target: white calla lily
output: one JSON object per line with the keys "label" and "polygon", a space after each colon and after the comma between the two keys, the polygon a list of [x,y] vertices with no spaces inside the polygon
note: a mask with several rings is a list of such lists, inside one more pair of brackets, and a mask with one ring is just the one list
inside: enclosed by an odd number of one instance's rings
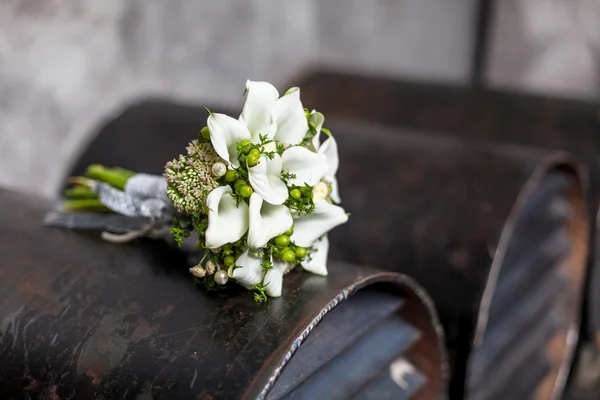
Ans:
{"label": "white calla lily", "polygon": [[235,168],[239,167],[237,144],[242,141],[251,139],[251,135],[247,127],[240,121],[223,114],[211,113],[208,118],[207,123],[210,135],[211,142],[217,154]]}
{"label": "white calla lily", "polygon": [[273,268],[266,272],[264,279],[264,285],[266,294],[272,297],[277,297],[281,296],[282,292],[282,287],[283,277],[287,268],[287,263],[282,261],[277,261],[273,261]]}
{"label": "white calla lily", "polygon": [[257,194],[253,193],[250,198],[249,207],[249,222],[248,245],[251,249],[258,249],[266,246],[269,241],[273,238],[284,233],[291,228],[293,221],[292,215],[287,207],[282,205],[273,205],[266,202]]}
{"label": "white calla lily", "polygon": [[288,179],[288,184],[293,185],[302,186],[306,184],[313,186],[319,182],[328,172],[328,163],[325,155],[313,152],[303,147],[295,146],[284,151],[282,155],[282,170],[296,177]]}
{"label": "white calla lily", "polygon": [[324,156],[327,162],[328,169],[325,175],[325,180],[331,184],[331,199],[338,205],[341,201],[341,197],[340,199],[338,184],[336,176],[339,166],[339,159],[337,143],[332,135],[329,136],[321,145],[318,151],[318,153]]}
{"label": "white calla lily", "polygon": [[323,114],[314,110],[310,113],[309,121],[315,125],[316,133],[312,140],[312,144],[316,152],[319,150],[321,144],[320,139],[320,135],[322,128],[325,119]]}
{"label": "white calla lily", "polygon": [[256,193],[262,197],[267,202],[274,205],[278,205],[283,204],[288,197],[288,188],[281,178],[282,166],[282,158],[276,153],[272,160],[263,154],[259,159],[258,164],[248,169],[249,182]]}
{"label": "white calla lily", "polygon": [[276,122],[273,117],[273,112],[278,102],[279,94],[275,87],[269,83],[265,82],[258,82],[247,80],[246,85],[246,101],[239,119],[247,128],[251,135],[251,140],[257,144],[259,140],[259,135],[267,135],[270,139],[274,136],[277,126]]}
{"label": "white calla lily", "polygon": [[277,100],[274,111],[274,117],[277,127],[275,138],[277,142],[295,145],[301,143],[308,129],[308,124],[300,98],[300,89],[295,87],[288,90],[284,96]]}
{"label": "white calla lily", "polygon": [[301,264],[303,269],[317,275],[323,276],[327,276],[328,273],[327,268],[327,263],[329,247],[329,241],[326,235],[314,242],[312,246],[313,250],[310,259],[305,260]]}
{"label": "white calla lily", "polygon": [[208,248],[218,248],[228,243],[237,242],[248,230],[249,225],[248,212],[248,205],[245,203],[236,204],[236,200],[231,196],[233,190],[228,186],[221,186],[211,191],[207,198],[208,214],[208,225],[205,235],[206,240],[204,245]]}
{"label": "white calla lily", "polygon": [[309,247],[320,237],[335,227],[348,221],[348,216],[344,209],[325,200],[315,201],[315,207],[312,213],[302,216],[296,219],[294,225],[294,232],[291,239],[295,244],[304,247]]}
{"label": "white calla lily", "polygon": [[240,284],[248,288],[250,288],[255,285],[262,282],[264,275],[262,265],[262,259],[254,256],[251,251],[247,250],[236,260],[235,266],[237,267],[229,271],[229,276],[234,279]]}

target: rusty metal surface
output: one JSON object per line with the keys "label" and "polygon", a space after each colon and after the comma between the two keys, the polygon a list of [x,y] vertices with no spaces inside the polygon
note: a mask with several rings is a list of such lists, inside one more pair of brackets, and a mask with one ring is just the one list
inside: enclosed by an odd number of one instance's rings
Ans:
{"label": "rusty metal surface", "polygon": [[405,302],[401,316],[423,334],[412,348],[412,360],[427,377],[428,383],[414,399],[442,398],[445,392],[445,352],[439,338],[442,333],[430,300],[411,279],[397,274],[345,264],[332,264],[327,278],[292,272],[284,283],[285,295],[266,304],[255,303],[247,292],[235,287],[222,292],[207,293],[191,284],[183,256],[155,243],[140,242],[134,245],[118,246],[105,243],[94,235],[41,227],[41,221],[50,204],[6,191],[0,191],[0,317],[0,393],[6,398],[84,399],[89,398],[163,399],[210,398],[256,398],[266,395],[287,363],[304,340],[327,313],[362,287],[373,285],[394,285]]}

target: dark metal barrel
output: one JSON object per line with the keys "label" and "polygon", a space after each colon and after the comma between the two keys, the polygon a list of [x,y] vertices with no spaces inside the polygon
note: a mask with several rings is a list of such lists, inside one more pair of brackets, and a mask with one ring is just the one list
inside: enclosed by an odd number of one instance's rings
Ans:
{"label": "dark metal barrel", "polygon": [[[408,274],[421,283],[434,299],[446,331],[453,370],[452,395],[456,398],[488,399],[501,398],[555,398],[562,392],[577,341],[589,235],[584,184],[578,167],[565,154],[552,155],[516,146],[474,146],[460,141],[415,132],[409,133],[356,123],[330,123],[329,127],[337,138],[341,156],[339,176],[342,200],[353,216],[345,227],[332,233],[332,258],[378,266]],[[515,373],[520,374],[523,385],[514,384]]]}
{"label": "dark metal barrel", "polygon": [[[43,215],[53,207],[47,201],[0,190],[0,391],[2,398],[87,399],[204,399],[277,398],[309,394],[317,397],[336,390],[330,398],[356,394],[366,398],[381,398],[380,393],[391,393],[391,398],[432,399],[445,398],[447,371],[443,335],[431,300],[413,280],[400,274],[338,263],[330,264],[330,275],[325,278],[294,271],[284,279],[284,296],[262,304],[254,302],[252,294],[236,286],[211,293],[193,285],[183,255],[160,242],[141,242],[129,245],[116,245],[103,242],[97,235],[42,227]],[[333,388],[321,380],[333,372],[343,378]],[[285,374],[288,370],[302,371],[304,376]],[[359,358],[363,363],[347,362]]]}
{"label": "dark metal barrel", "polygon": [[[445,327],[453,374],[451,391],[454,398],[462,398],[466,388],[475,393],[477,386],[467,375],[467,362],[476,362],[477,354],[499,353],[501,358],[493,357],[494,362],[505,361],[511,366],[531,365],[528,378],[540,392],[560,393],[576,341],[583,273],[588,233],[582,176],[567,155],[548,160],[549,152],[511,145],[487,145],[414,131],[408,132],[356,122],[337,122],[327,119],[326,124],[337,138],[341,161],[338,177],[344,207],[352,213],[349,223],[333,231],[331,237],[331,258],[406,273],[424,285],[435,301]],[[87,164],[96,162],[159,173],[166,159],[174,157],[204,123],[207,112],[193,107],[184,107],[162,102],[138,104],[104,127],[74,167],[72,173],[82,172]],[[536,352],[525,360],[513,360],[518,338],[503,335],[515,324],[541,343],[556,343],[552,357]],[[567,263],[554,269],[561,255],[535,243],[547,233],[563,244],[557,232],[566,228],[569,254],[577,250]],[[525,276],[534,297],[517,296],[499,287],[515,279],[509,270]],[[530,196],[543,204],[558,197],[558,207],[540,208],[541,215],[526,213],[520,209]],[[552,181],[546,189],[546,179],[555,173],[566,176],[568,188],[555,193]],[[537,304],[540,310],[569,311],[558,321],[529,313]],[[567,213],[562,226],[549,224],[545,220],[556,208]],[[484,339],[486,331],[493,337],[508,338],[508,348],[498,345]],[[493,302],[497,279],[499,301],[492,314],[485,303]],[[546,302],[539,292],[556,295],[557,303]],[[514,396],[530,389],[516,386]],[[546,259],[551,265],[546,269],[539,267]],[[486,322],[488,314],[501,316]],[[140,150],[134,154],[123,150],[134,148]],[[545,334],[557,339],[541,340]],[[531,233],[520,226],[533,228]]]}

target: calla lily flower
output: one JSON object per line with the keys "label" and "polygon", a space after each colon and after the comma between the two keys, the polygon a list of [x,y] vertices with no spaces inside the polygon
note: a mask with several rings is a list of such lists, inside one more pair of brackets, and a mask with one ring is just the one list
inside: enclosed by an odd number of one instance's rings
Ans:
{"label": "calla lily flower", "polygon": [[273,205],[263,201],[261,197],[255,193],[250,196],[249,207],[244,201],[237,204],[235,199],[231,195],[233,190],[228,186],[220,186],[212,191],[207,198],[207,205],[209,209],[208,220],[208,227],[205,234],[207,248],[217,248],[229,243],[236,242],[248,231],[248,244],[250,248],[255,249],[262,248],[273,238],[289,230],[293,223],[292,217],[288,208],[282,205]]}
{"label": "calla lily flower", "polygon": [[260,135],[265,135],[276,142],[291,145],[300,144],[309,128],[301,101],[299,88],[291,88],[281,99],[275,87],[266,82],[256,82],[248,80],[246,84],[247,98],[241,114],[238,120],[223,114],[211,113],[208,118],[207,124],[210,134],[211,143],[219,156],[225,160],[234,168],[239,168],[237,143],[247,139],[256,144],[260,143]]}
{"label": "calla lily flower", "polygon": [[264,248],[271,239],[284,233],[292,227],[293,223],[293,218],[288,208],[282,205],[273,205],[266,202],[258,195],[255,193],[250,197],[249,214],[249,223],[248,246],[252,249]]}
{"label": "calla lily flower", "polygon": [[273,268],[265,273],[262,267],[262,259],[254,256],[250,250],[246,250],[236,261],[236,267],[229,272],[229,276],[237,281],[236,282],[249,289],[259,283],[264,282],[264,286],[266,294],[271,297],[279,297],[282,293],[282,287],[283,277],[287,268],[288,264],[279,260],[272,260]]}
{"label": "calla lily flower", "polygon": [[237,205],[235,200],[231,195],[233,192],[230,186],[221,186],[211,191],[207,198],[208,214],[208,226],[205,233],[206,240],[205,244],[207,248],[218,248],[228,243],[232,243],[238,240],[248,231],[249,223],[248,215],[249,211],[248,205],[243,202]]}
{"label": "calla lily flower", "polygon": [[309,214],[302,216],[294,220],[294,232],[290,240],[299,246],[306,247],[312,246],[315,241],[329,231],[337,226],[347,222],[348,216],[344,209],[325,200],[320,200],[315,202],[315,206],[314,211]]}
{"label": "calla lily flower", "polygon": [[309,120],[315,127],[316,133],[312,140],[312,145],[319,154],[325,155],[329,167],[327,172],[325,175],[325,180],[331,184],[331,199],[337,204],[341,203],[336,175],[339,167],[339,159],[337,143],[332,134],[327,134],[328,138],[321,142],[321,133],[325,118],[322,114],[314,110],[310,114]]}
{"label": "calla lily flower", "polygon": [[250,250],[246,250],[236,261],[235,264],[238,268],[231,269],[228,275],[236,280],[240,284],[246,288],[250,288],[255,285],[262,282],[264,275],[262,264],[262,259],[254,256]]}
{"label": "calla lily flower", "polygon": [[267,271],[264,277],[264,285],[266,294],[272,297],[279,297],[282,293],[282,289],[283,277],[288,266],[286,262],[275,260],[277,261],[273,261],[273,267],[271,270]]}
{"label": "calla lily flower", "polygon": [[328,273],[327,268],[327,262],[329,247],[329,242],[328,237],[325,235],[312,244],[313,250],[311,258],[304,261],[301,264],[304,269],[305,270],[317,275],[323,276],[327,276]]}
{"label": "calla lily flower", "polygon": [[283,204],[288,197],[288,189],[286,184],[282,179],[282,173],[285,172],[294,176],[288,180],[288,184],[293,185],[302,186],[306,184],[313,186],[319,182],[327,173],[329,169],[326,155],[313,152],[303,147],[296,146],[285,150],[281,157],[276,153],[272,160],[265,156],[261,156],[257,165],[248,169],[249,181],[255,191],[266,201],[275,205]]}
{"label": "calla lily flower", "polygon": [[338,182],[336,176],[339,166],[339,160],[337,143],[331,134],[321,145],[318,150],[318,153],[324,155],[327,161],[328,169],[324,177],[327,182],[331,184],[331,199],[337,204],[341,203],[341,200],[339,192]]}

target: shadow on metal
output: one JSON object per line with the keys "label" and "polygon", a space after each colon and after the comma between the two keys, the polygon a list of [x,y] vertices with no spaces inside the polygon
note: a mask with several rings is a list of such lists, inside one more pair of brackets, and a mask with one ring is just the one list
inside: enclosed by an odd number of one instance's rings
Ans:
{"label": "shadow on metal", "polygon": [[[232,399],[237,398],[265,398],[270,392],[281,393],[278,377],[289,393],[324,393],[333,389],[319,380],[327,370],[348,378],[358,374],[361,378],[339,382],[335,388],[345,394],[356,393],[361,399],[385,391],[413,399],[443,399],[447,390],[447,369],[442,330],[431,300],[413,280],[400,274],[333,262],[327,278],[296,272],[291,273],[284,282],[284,296],[263,304],[255,303],[250,293],[236,287],[209,293],[193,285],[182,254],[156,242],[118,246],[103,242],[96,235],[42,227],[43,215],[53,206],[47,202],[0,189],[0,317],[0,391],[4,398]],[[314,371],[303,381],[285,375],[287,364],[291,368]],[[358,356],[370,365],[368,370],[347,361]],[[369,339],[386,336],[385,343]]]}

